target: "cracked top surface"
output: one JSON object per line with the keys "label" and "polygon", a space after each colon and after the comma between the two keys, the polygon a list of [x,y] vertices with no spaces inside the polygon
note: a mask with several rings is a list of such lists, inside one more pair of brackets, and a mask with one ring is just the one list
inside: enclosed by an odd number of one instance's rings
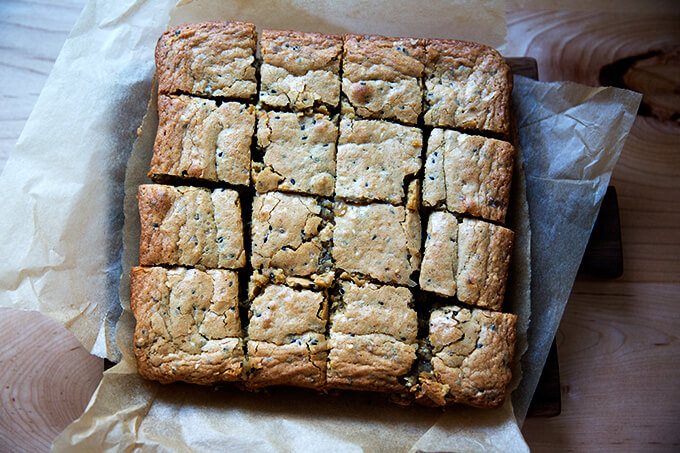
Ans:
{"label": "cracked top surface", "polygon": [[434,292],[443,296],[454,296],[456,292],[456,282],[458,259],[458,221],[455,216],[447,212],[435,211],[430,214],[427,226],[427,233],[420,273],[419,282],[423,290]]}
{"label": "cracked top surface", "polygon": [[419,39],[403,38],[390,38],[379,36],[345,35],[343,55],[343,71],[342,90],[345,97],[342,108],[344,114],[352,114],[365,118],[373,118],[394,119],[405,124],[415,124],[422,109],[422,90],[420,80],[424,71],[425,52],[424,41]]}
{"label": "cracked top surface", "polygon": [[138,192],[138,197],[141,227],[140,248],[140,265],[156,265],[160,264],[198,266],[208,268],[239,268],[244,266],[246,260],[244,248],[243,225],[238,192],[227,189],[218,189],[211,191],[207,189],[182,186],[153,185],[140,185]]}
{"label": "cracked top surface", "polygon": [[425,109],[424,120],[426,125],[450,127],[485,131],[507,135],[510,127],[510,99],[513,83],[510,69],[501,56],[495,49],[477,43],[449,40],[428,40],[426,44],[427,53],[425,69]]}
{"label": "cracked top surface", "polygon": [[332,265],[329,254],[333,233],[333,226],[330,222],[330,212],[316,198],[276,192],[256,195],[253,203],[252,226],[252,264],[255,269],[279,268],[286,274],[292,276],[307,276],[331,271]]}
{"label": "cracked top surface", "polygon": [[509,202],[515,150],[511,144],[504,141],[435,128],[429,137],[426,156],[423,190],[423,202],[426,206],[435,207],[443,204],[449,211],[471,215],[498,222],[504,222]]}
{"label": "cracked top surface", "polygon": [[253,98],[256,94],[257,86],[255,64],[256,32],[253,23],[236,22],[211,22],[183,25],[173,28],[163,34],[157,44],[155,52],[156,71],[160,94],[170,94],[180,92],[208,96],[216,96],[245,99]]}
{"label": "cracked top surface", "polygon": [[234,102],[223,103],[218,107],[215,101],[183,95],[179,96],[158,95],[159,124],[149,176],[169,175],[180,177],[205,179],[211,181],[221,181],[236,185],[250,185],[250,147],[255,125],[255,108]]}
{"label": "cracked top surface", "polygon": [[457,296],[460,301],[465,303],[495,310],[501,310],[504,297],[514,237],[514,233],[509,229],[476,219],[463,219],[458,232],[458,253]]}
{"label": "cracked top surface", "polygon": [[381,286],[369,283],[360,286],[352,282],[341,282],[341,296],[330,319],[329,356],[327,381],[329,387],[388,392],[405,390],[403,384],[399,379],[409,371],[415,359],[416,341],[418,326],[416,313],[411,307],[413,296],[409,289],[403,287]]}
{"label": "cracked top surface", "polygon": [[249,340],[262,341],[279,345],[290,344],[302,338],[323,340],[325,333],[328,314],[328,304],[323,293],[307,290],[299,290],[281,285],[270,285],[251,302],[249,317],[248,336]]}
{"label": "cracked top surface", "polygon": [[338,35],[327,35],[319,33],[310,33],[291,31],[283,31],[263,30],[261,42],[263,63],[261,71],[260,101],[272,107],[286,107],[295,110],[303,110],[311,108],[337,107],[339,103],[340,83],[339,71],[342,48],[342,37]]}
{"label": "cracked top surface", "polygon": [[359,335],[382,334],[390,336],[396,340],[408,343],[415,343],[418,329],[416,312],[411,308],[413,301],[413,296],[410,290],[404,287],[384,286],[368,283],[360,286],[352,282],[345,281],[341,283],[342,294],[339,302],[330,318],[331,322],[330,334],[341,333]]}
{"label": "cracked top surface", "polygon": [[414,285],[410,278],[411,274],[420,268],[421,227],[419,214],[403,207],[380,204],[371,204],[363,206],[347,205],[341,203],[336,206],[335,215],[336,224],[334,238],[333,254],[337,268],[348,272],[366,275],[381,282],[405,285]]}
{"label": "cracked top surface", "polygon": [[327,384],[329,388],[336,388],[384,392],[405,392],[405,386],[400,379],[409,372],[416,358],[415,353],[417,346],[399,341],[388,335],[376,334],[353,336],[349,334],[336,333],[330,336],[328,343],[329,347],[327,377]]}
{"label": "cracked top surface", "polygon": [[[480,45],[453,41],[264,30],[262,34],[262,65],[255,61],[256,37],[254,25],[240,22],[213,22],[176,27],[163,35],[156,46],[159,128],[149,175],[157,182],[201,179],[214,186],[254,184],[254,191],[142,185],[138,194],[141,223],[140,264],[148,266],[133,269],[131,286],[139,331],[135,337],[140,373],[149,379],[206,383],[241,380],[246,390],[286,384],[322,390],[333,388],[403,393],[401,398],[444,405],[456,402],[491,408],[502,403],[515,341],[515,318],[483,310],[446,307],[432,311],[429,337],[418,339],[418,319],[411,290],[419,276],[420,289],[493,310],[501,309],[512,244],[512,232],[494,224],[457,217],[449,212],[504,222],[515,150],[507,143],[438,128],[446,127],[505,138],[509,127],[509,99],[512,83],[508,68],[496,51]],[[245,245],[249,249],[252,274],[248,286],[246,338],[238,320],[238,284],[235,272],[217,269],[246,267]],[[253,202],[249,238],[244,236],[239,193]],[[429,219],[425,247],[421,251],[420,188]],[[427,153],[423,153],[423,127],[430,136]]]}
{"label": "cracked top surface", "polygon": [[446,397],[449,402],[463,403],[479,407],[499,407],[503,402],[506,387],[511,378],[511,364],[515,348],[515,334],[517,315],[493,312],[479,309],[468,309],[454,306],[434,310],[430,317],[430,332],[428,338],[432,348],[432,364],[434,376],[439,383],[449,387]]}
{"label": "cracked top surface", "polygon": [[170,270],[158,267],[134,267],[131,271],[131,309],[137,321],[134,339],[134,350],[140,374],[145,378],[158,380],[163,383],[182,381],[200,384],[208,384],[239,379],[244,356],[238,308],[238,278],[236,272],[223,270],[200,271],[196,269],[175,268]]}
{"label": "cracked top surface", "polygon": [[281,190],[324,196],[332,196],[334,192],[336,143],[338,135],[337,121],[327,116],[319,114],[309,115],[281,112],[258,112],[257,145],[264,153],[264,165],[253,164],[253,181],[258,192]]}
{"label": "cracked top surface", "polygon": [[322,293],[308,290],[299,290],[280,285],[270,285],[252,301],[249,314],[250,322],[248,329],[248,361],[246,365],[249,374],[246,384],[250,389],[273,385],[292,385],[313,388],[321,388],[325,383],[325,374],[327,351],[325,333],[328,314],[328,302]]}
{"label": "cracked top surface", "polygon": [[377,120],[361,120],[341,119],[337,156],[337,175],[335,191],[337,196],[351,200],[368,201],[384,201],[396,204],[403,204],[405,195],[404,191],[405,179],[413,176],[420,170],[422,163],[420,156],[423,143],[422,131],[420,129]]}

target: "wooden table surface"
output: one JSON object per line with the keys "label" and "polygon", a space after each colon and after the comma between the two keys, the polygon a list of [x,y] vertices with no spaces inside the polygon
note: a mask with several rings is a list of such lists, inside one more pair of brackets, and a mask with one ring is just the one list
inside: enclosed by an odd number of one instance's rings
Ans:
{"label": "wooden table surface", "polygon": [[[529,445],[536,451],[680,450],[680,232],[680,16],[669,11],[617,14],[587,12],[509,11],[507,55],[536,57],[542,81],[569,80],[599,86],[600,68],[625,58],[647,54],[648,58],[639,60],[621,80],[645,94],[645,116],[639,114],[611,181],[618,191],[623,236],[624,276],[611,281],[577,280],[558,334],[563,404],[562,415],[548,419],[528,419],[523,430]],[[0,309],[0,451],[47,451],[54,437],[82,412],[102,375],[103,360],[90,356],[64,328],[40,314]],[[85,2],[81,0],[0,1],[0,169],[4,164],[28,117],[60,49]]]}

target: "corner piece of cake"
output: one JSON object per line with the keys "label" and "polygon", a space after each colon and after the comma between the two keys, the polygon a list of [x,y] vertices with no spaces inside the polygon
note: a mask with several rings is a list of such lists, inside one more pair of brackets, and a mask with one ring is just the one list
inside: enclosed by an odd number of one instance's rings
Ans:
{"label": "corner piece of cake", "polygon": [[416,400],[425,405],[443,406],[457,403],[482,408],[494,408],[503,404],[506,389],[512,377],[511,365],[515,351],[517,316],[513,314],[493,312],[479,309],[469,309],[456,306],[449,306],[432,310],[429,321],[429,334],[427,338],[430,360],[419,376],[420,390]]}
{"label": "corner piece of cake", "polygon": [[158,41],[155,52],[156,72],[158,82],[159,94],[175,94],[180,93],[211,97],[222,97],[249,100],[257,95],[257,86],[255,60],[256,42],[257,37],[254,24],[235,21],[232,22],[209,22],[181,25],[173,28],[164,33]]}
{"label": "corner piece of cake", "polygon": [[131,309],[137,321],[134,337],[134,351],[139,372],[143,378],[168,383],[179,381],[207,385],[240,380],[244,355],[244,345],[238,309],[238,277],[235,272],[226,270],[201,271],[196,269],[151,267],[133,267],[131,271],[130,298]]}
{"label": "corner piece of cake", "polygon": [[424,124],[428,126],[453,128],[487,132],[507,136],[510,129],[510,99],[513,83],[511,70],[498,51],[485,45],[462,41],[430,39],[426,43]]}

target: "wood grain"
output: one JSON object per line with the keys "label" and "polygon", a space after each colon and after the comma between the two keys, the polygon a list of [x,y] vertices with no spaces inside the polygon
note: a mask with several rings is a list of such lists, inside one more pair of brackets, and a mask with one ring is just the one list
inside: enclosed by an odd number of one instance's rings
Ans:
{"label": "wood grain", "polygon": [[48,451],[53,440],[68,424],[82,413],[101,378],[103,370],[103,361],[89,354],[63,326],[37,313],[0,309],[0,420],[0,452],[34,451]]}
{"label": "wood grain", "polygon": [[[558,333],[558,346],[562,387],[562,414],[554,419],[528,419],[522,431],[534,451],[638,451],[650,449],[677,450],[680,445],[680,395],[677,376],[680,372],[680,346],[677,335],[679,330],[680,267],[680,128],[673,120],[661,121],[652,117],[637,117],[610,182],[617,188],[622,232],[624,271],[622,278],[613,281],[577,280]],[[525,11],[508,13],[508,54],[532,56],[538,60],[540,78],[544,81],[569,80],[598,86],[602,67],[629,56],[644,54],[655,49],[676,49],[680,47],[680,15],[629,15]]]}
{"label": "wood grain", "polygon": [[6,157],[14,146],[24,125],[30,114],[58,54],[85,3],[84,0],[46,1],[35,1],[31,2],[4,0],[0,4],[0,34],[2,38],[0,46],[0,131],[0,169],[4,167]]}
{"label": "wood grain", "polygon": [[[680,392],[678,386],[680,363],[678,300],[680,296],[680,128],[672,121],[663,122],[651,117],[638,117],[612,178],[619,197],[624,257],[624,277],[614,281],[579,280],[575,286],[558,337],[563,399],[562,415],[551,419],[528,419],[523,431],[534,451],[606,451],[677,450],[680,443]],[[101,360],[89,356],[64,329],[39,314],[4,310],[0,312],[0,451],[46,451],[55,435],[81,412],[102,372]],[[541,80],[571,80],[597,86],[601,68],[617,60],[657,49],[672,49],[680,46],[680,17],[667,14],[642,15],[575,12],[520,12],[509,12],[507,55],[537,58]],[[61,47],[85,0],[18,2],[3,0],[0,7],[0,169],[16,141]]]}

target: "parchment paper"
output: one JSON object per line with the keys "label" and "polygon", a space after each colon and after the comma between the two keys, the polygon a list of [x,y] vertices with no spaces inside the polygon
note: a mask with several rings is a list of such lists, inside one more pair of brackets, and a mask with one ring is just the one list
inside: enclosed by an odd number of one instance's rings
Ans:
{"label": "parchment paper", "polygon": [[[120,260],[125,166],[151,91],[154,42],[168,24],[207,19],[236,18],[254,21],[258,26],[332,32],[371,32],[391,35],[455,37],[500,46],[504,36],[503,5],[496,0],[483,3],[357,2],[265,1],[196,2],[183,4],[169,15],[171,0],[119,2],[93,1],[87,5],[65,45],[0,180],[6,199],[0,208],[0,232],[13,239],[1,245],[4,259],[0,266],[0,306],[37,309],[65,324],[93,354],[119,359],[113,334],[119,309],[118,284],[123,267]],[[128,354],[133,322],[126,311],[118,326],[123,362],[107,372],[84,414],[55,441],[55,449],[85,450],[145,446],[165,450],[263,449],[300,450],[329,449],[333,450],[526,451],[510,402],[496,412],[456,408],[441,412],[423,408],[398,408],[379,397],[351,394],[322,398],[302,390],[276,389],[266,394],[247,394],[229,388],[218,391],[185,385],[164,386],[139,380]],[[533,228],[548,228],[531,239],[532,247],[546,248],[555,241],[551,224],[533,218],[565,224],[559,240],[573,247],[560,261],[563,267],[551,277],[558,287],[533,286],[543,298],[533,299],[535,324],[540,315],[543,328],[533,336],[526,362],[527,377],[512,399],[522,412],[530,399],[560,317],[610,172],[630,127],[640,97],[618,90],[595,90],[579,87],[578,95],[553,85],[522,91],[523,100],[517,98],[520,141],[528,159],[538,155],[571,169],[576,162],[585,172],[546,172],[542,165],[533,168],[539,200],[552,197],[560,208],[545,213],[528,185]],[[132,169],[144,167],[156,118],[151,107],[128,167],[128,184],[144,177],[130,175]],[[525,267],[523,277],[516,271],[508,296],[509,308],[528,319],[528,300],[522,303],[529,272]],[[564,108],[546,115],[562,126],[563,134],[551,136],[555,125],[538,120],[551,96],[559,98]],[[569,160],[556,157],[575,141],[567,133],[574,124],[587,125]],[[564,195],[563,175],[571,177],[568,190],[579,186],[580,200]],[[527,220],[518,207],[512,216],[518,233]],[[528,262],[528,233],[519,235],[526,243],[516,262]],[[536,121],[526,123],[522,112],[537,112]],[[130,235],[135,225],[126,221],[126,241]],[[541,139],[522,138],[529,131]],[[527,88],[545,86],[526,81]],[[592,208],[577,210],[581,203]]]}
{"label": "parchment paper", "polygon": [[522,359],[523,379],[513,398],[517,418],[522,424],[558,327],[586,246],[615,164],[634,120],[642,95],[631,91],[608,87],[593,88],[569,82],[555,83],[538,83],[520,76],[515,78],[513,100],[519,133],[519,144],[524,153],[527,188],[532,230],[531,243],[532,278],[531,283],[531,323],[529,329],[529,349]]}

